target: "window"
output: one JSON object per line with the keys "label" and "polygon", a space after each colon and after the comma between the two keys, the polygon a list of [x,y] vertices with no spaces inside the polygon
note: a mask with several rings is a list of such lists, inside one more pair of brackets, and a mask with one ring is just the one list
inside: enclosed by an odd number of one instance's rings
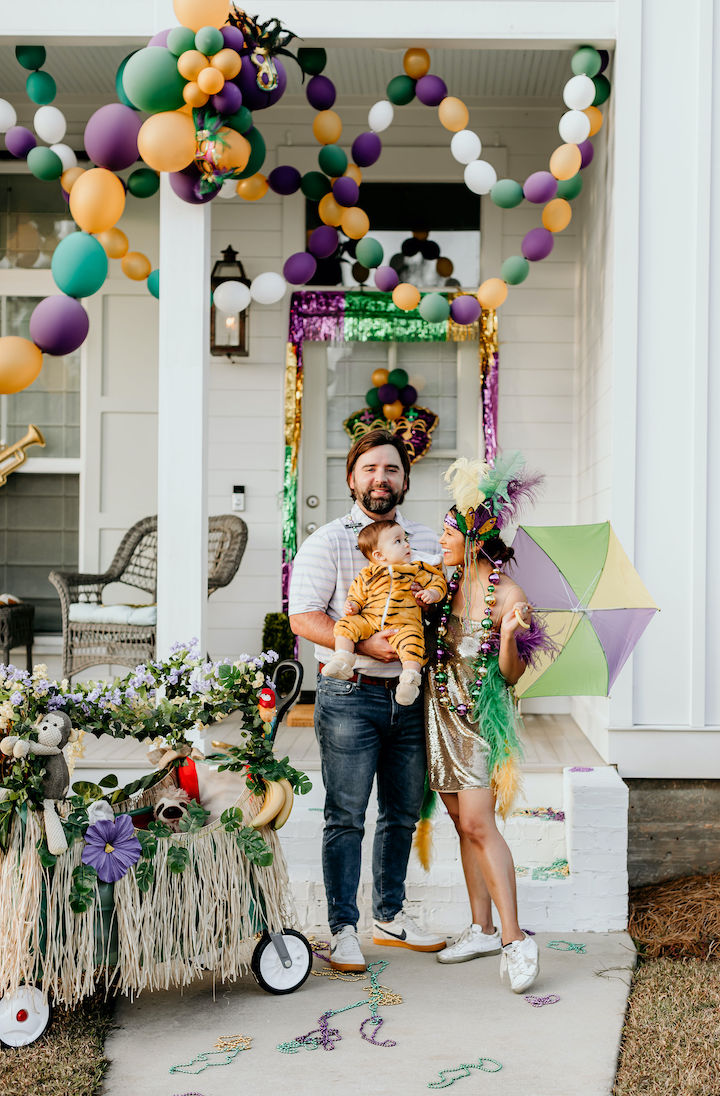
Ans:
{"label": "window", "polygon": [[59,185],[50,185],[29,175],[0,174],[0,269],[22,268],[27,269],[49,269],[54,248],[62,238],[76,229]]}

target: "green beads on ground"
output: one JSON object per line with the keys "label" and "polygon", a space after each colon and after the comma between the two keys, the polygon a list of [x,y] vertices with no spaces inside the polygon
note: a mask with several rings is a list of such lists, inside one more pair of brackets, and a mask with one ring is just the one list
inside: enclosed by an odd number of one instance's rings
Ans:
{"label": "green beads on ground", "polygon": [[522,185],[514,180],[510,179],[502,179],[495,183],[490,192],[491,199],[498,207],[506,209],[513,208],[522,202],[524,197]]}
{"label": "green beads on ground", "polygon": [[530,267],[529,261],[522,256],[511,256],[504,261],[501,267],[501,278],[509,285],[516,285],[520,284],[527,278]]}

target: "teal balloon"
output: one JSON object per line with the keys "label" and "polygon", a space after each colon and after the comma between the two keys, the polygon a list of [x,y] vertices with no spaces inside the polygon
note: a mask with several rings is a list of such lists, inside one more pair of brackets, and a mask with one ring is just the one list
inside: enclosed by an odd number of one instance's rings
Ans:
{"label": "teal balloon", "polygon": [[38,70],[44,65],[46,58],[46,50],[44,46],[28,45],[15,46],[15,55],[17,60],[22,67],[29,70]]}
{"label": "teal balloon", "polygon": [[300,47],[297,52],[297,59],[303,72],[308,75],[319,75],[324,69],[327,62],[327,55],[324,48],[312,47]]}
{"label": "teal balloon", "polygon": [[147,279],[147,287],[149,291],[155,298],[159,298],[159,269],[152,270]]}
{"label": "teal balloon", "polygon": [[401,389],[407,386],[409,382],[409,377],[406,371],[401,368],[396,368],[389,373],[387,383]]}
{"label": "teal balloon", "polygon": [[55,98],[57,91],[56,83],[52,76],[48,73],[40,71],[31,73],[26,80],[26,89],[28,96],[32,102],[38,105],[46,105],[52,102]]}
{"label": "teal balloon", "polygon": [[140,198],[146,198],[155,194],[159,188],[160,182],[158,173],[149,168],[139,168],[132,172],[128,178],[127,183],[127,188],[133,196]]}
{"label": "teal balloon", "polygon": [[522,256],[511,256],[502,263],[501,270],[501,278],[509,285],[515,285],[520,284],[527,278],[530,268],[530,262]]}
{"label": "teal balloon", "polygon": [[514,180],[510,179],[501,179],[490,189],[490,198],[498,207],[506,209],[513,208],[522,202],[524,197],[522,185]]}
{"label": "teal balloon", "polygon": [[331,183],[327,176],[321,172],[316,171],[312,171],[304,174],[301,179],[300,188],[304,196],[310,200],[317,202],[326,194],[330,192],[331,188]]}
{"label": "teal balloon", "polygon": [[118,100],[124,105],[129,107],[134,110],[138,110],[134,103],[130,101],[124,89],[123,78],[124,70],[129,60],[138,51],[134,51],[125,57],[118,67],[115,78],[115,87]]}
{"label": "teal balloon", "polygon": [[557,197],[563,198],[570,201],[577,197],[581,192],[583,185],[583,178],[578,172],[576,175],[566,180],[559,180],[557,188]]}
{"label": "teal balloon", "polygon": [[248,178],[257,173],[263,165],[266,155],[266,143],[260,132],[257,128],[252,128],[244,134],[251,146],[251,153],[247,164],[243,172],[233,176],[233,178],[240,179]]}
{"label": "teal balloon", "polygon": [[56,247],[51,260],[51,270],[55,283],[61,291],[71,297],[82,298],[92,295],[101,288],[107,276],[108,268],[108,258],[102,246],[96,238],[84,232],[74,232],[62,240]]}
{"label": "teal balloon", "polygon": [[249,129],[251,129],[254,123],[252,114],[250,110],[243,106],[234,114],[230,116],[225,120],[224,124],[236,131],[242,134],[246,134]]}
{"label": "teal balloon", "polygon": [[219,29],[211,26],[206,26],[197,31],[194,38],[194,44],[196,49],[207,56],[211,56],[218,52],[224,48],[224,39]]}
{"label": "teal balloon", "polygon": [[[419,313],[426,322],[436,323],[445,321],[448,317],[450,312],[450,306],[446,297],[438,293],[431,293],[422,297],[419,306]],[[404,371],[397,370],[390,374],[389,383],[399,383],[391,380],[395,373],[403,372],[406,379],[404,383],[399,387],[404,387],[408,384],[407,375]]]}
{"label": "teal balloon", "polygon": [[596,90],[592,105],[597,107],[606,102],[610,95],[611,87],[609,80],[603,73],[593,78],[593,82]]}
{"label": "teal balloon", "polygon": [[[374,268],[382,264],[384,253],[382,246],[378,241],[365,235],[356,245],[356,259],[366,267]],[[394,381],[390,381],[400,387],[404,387],[407,381],[402,384]]]}
{"label": "teal balloon", "polygon": [[377,388],[373,386],[366,394],[366,405],[375,409],[380,409],[381,405],[381,401],[379,397]]}
{"label": "teal balloon", "polygon": [[393,78],[387,85],[387,96],[390,102],[396,105],[406,105],[411,102],[415,95],[415,80],[406,75],[400,75]]}
{"label": "teal balloon", "polygon": [[191,50],[195,48],[195,33],[190,29],[183,26],[178,26],[169,31],[166,44],[168,49],[176,58],[186,51]]}
{"label": "teal balloon", "polygon": [[176,110],[184,105],[183,92],[186,82],[177,69],[177,59],[165,47],[145,47],[132,55],[128,60],[123,71],[122,80],[125,93],[134,105],[141,110],[153,113]]}
{"label": "teal balloon", "polygon": [[592,46],[584,45],[577,50],[573,56],[571,62],[571,69],[575,75],[579,75],[583,74],[592,78],[598,74],[602,66],[602,59],[598,51]]}
{"label": "teal balloon", "polygon": [[323,172],[332,178],[336,178],[342,176],[347,167],[348,161],[346,153],[339,145],[330,144],[323,146],[318,155],[318,159],[319,165]]}
{"label": "teal balloon", "polygon": [[28,168],[35,177],[42,180],[52,180],[59,179],[64,170],[63,164],[59,156],[46,146],[36,146],[29,151],[27,159]]}

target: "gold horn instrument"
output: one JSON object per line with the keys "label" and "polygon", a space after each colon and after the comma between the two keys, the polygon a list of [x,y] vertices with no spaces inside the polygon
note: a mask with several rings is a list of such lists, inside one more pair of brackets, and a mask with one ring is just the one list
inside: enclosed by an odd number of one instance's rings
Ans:
{"label": "gold horn instrument", "polygon": [[30,423],[27,433],[19,440],[5,449],[0,450],[0,486],[5,484],[9,475],[25,462],[27,456],[26,449],[32,445],[39,445],[44,447],[46,443],[41,431],[34,425]]}

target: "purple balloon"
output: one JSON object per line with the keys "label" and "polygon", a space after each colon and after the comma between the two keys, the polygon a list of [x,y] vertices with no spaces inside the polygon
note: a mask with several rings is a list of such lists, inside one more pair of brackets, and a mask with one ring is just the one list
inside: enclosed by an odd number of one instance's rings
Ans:
{"label": "purple balloon", "polygon": [[233,49],[238,52],[244,49],[245,43],[244,37],[242,33],[237,27],[230,25],[226,25],[221,28],[221,32],[224,42],[225,47]]}
{"label": "purple balloon", "polygon": [[579,147],[581,154],[581,171],[592,162],[594,155],[594,148],[590,139],[587,139],[577,146]]}
{"label": "purple balloon", "polygon": [[243,94],[243,105],[252,111],[264,109],[272,105],[280,99],[284,92],[287,84],[287,75],[284,66],[278,57],[271,58],[277,70],[277,86],[271,91],[264,90],[264,85],[269,76],[265,72],[260,72],[252,61],[250,52],[245,51],[242,57],[242,69],[234,80]]}
{"label": "purple balloon", "polygon": [[404,406],[410,406],[416,402],[418,395],[416,388],[410,384],[400,390],[400,399]]}
{"label": "purple balloon", "polygon": [[31,340],[44,352],[56,356],[70,354],[82,344],[87,336],[89,328],[89,319],[85,310],[78,300],[62,294],[45,298],[35,308],[30,318],[29,327]]}
{"label": "purple balloon", "polygon": [[346,207],[351,207],[356,204],[359,196],[359,188],[357,183],[349,176],[343,176],[336,179],[332,186],[332,192],[333,196],[339,205]]}
{"label": "purple balloon", "polygon": [[610,57],[609,52],[604,49],[599,49],[597,52],[599,53],[601,60],[601,65],[599,73],[603,73],[606,69],[609,63]]}
{"label": "purple balloon", "polygon": [[537,227],[528,232],[522,240],[521,248],[523,256],[530,261],[538,261],[543,259],[549,255],[552,250],[554,241],[553,235],[550,231],[543,227]]}
{"label": "purple balloon", "polygon": [[388,404],[393,403],[399,399],[399,390],[395,385],[388,383],[381,385],[378,389],[378,396],[382,404]]}
{"label": "purple balloon", "polygon": [[217,113],[223,115],[228,115],[236,113],[243,104],[243,100],[242,93],[237,85],[231,81],[227,81],[221,91],[211,96],[211,103]]}
{"label": "purple balloon", "polygon": [[548,171],[539,171],[530,175],[525,181],[523,185],[523,193],[525,198],[532,203],[544,203],[554,198],[557,192],[558,182],[556,178]]}
{"label": "purple balloon", "polygon": [[314,256],[308,252],[304,251],[293,254],[286,261],[283,268],[283,274],[285,278],[289,283],[297,285],[304,284],[312,278],[315,273],[317,266],[317,262]]}
{"label": "purple balloon", "polygon": [[139,156],[137,138],[143,120],[137,111],[121,103],[115,102],[99,108],[90,117],[84,130],[84,145],[89,157],[96,165],[114,171],[122,170],[135,163]]}
{"label": "purple balloon", "polygon": [[270,172],[267,178],[269,186],[275,193],[282,195],[290,195],[295,193],[299,189],[301,181],[301,174],[297,169],[289,165],[284,165],[277,167]]}
{"label": "purple balloon", "polygon": [[383,292],[390,292],[398,285],[400,280],[398,274],[392,267],[385,265],[377,268],[374,277],[375,284],[378,289]]}
{"label": "purple balloon", "polygon": [[338,243],[338,233],[334,227],[326,225],[321,225],[311,233],[308,244],[308,250],[318,258],[327,258],[334,254],[337,249]]}
{"label": "purple balloon", "polygon": [[330,109],[334,104],[336,97],[336,90],[332,81],[324,75],[315,75],[309,80],[306,90],[306,96],[308,101],[313,108],[319,111]]}
{"label": "purple balloon", "polygon": [[457,323],[463,325],[468,325],[474,323],[479,317],[481,313],[481,307],[476,297],[469,294],[464,294],[459,296],[452,301],[450,309],[453,320]]}
{"label": "purple balloon", "polygon": [[6,131],[5,138],[6,149],[16,158],[26,158],[30,150],[37,146],[37,140],[35,136],[27,127],[19,126],[13,126]]}
{"label": "purple balloon", "polygon": [[366,167],[372,165],[379,159],[382,149],[381,139],[376,133],[368,131],[359,135],[352,144],[352,156],[355,163],[360,167]]}
{"label": "purple balloon", "polygon": [[444,81],[438,76],[432,74],[428,74],[419,78],[415,86],[415,93],[418,99],[424,104],[428,106],[437,106],[447,95],[447,87]]}
{"label": "purple balloon", "polygon": [[214,198],[220,187],[205,192],[201,191],[200,184],[203,178],[193,164],[188,167],[177,172],[169,173],[170,185],[176,195],[189,204],[204,204]]}
{"label": "purple balloon", "polygon": [[168,28],[159,32],[158,32],[148,41],[147,46],[160,47],[167,47],[168,36],[172,28]]}

